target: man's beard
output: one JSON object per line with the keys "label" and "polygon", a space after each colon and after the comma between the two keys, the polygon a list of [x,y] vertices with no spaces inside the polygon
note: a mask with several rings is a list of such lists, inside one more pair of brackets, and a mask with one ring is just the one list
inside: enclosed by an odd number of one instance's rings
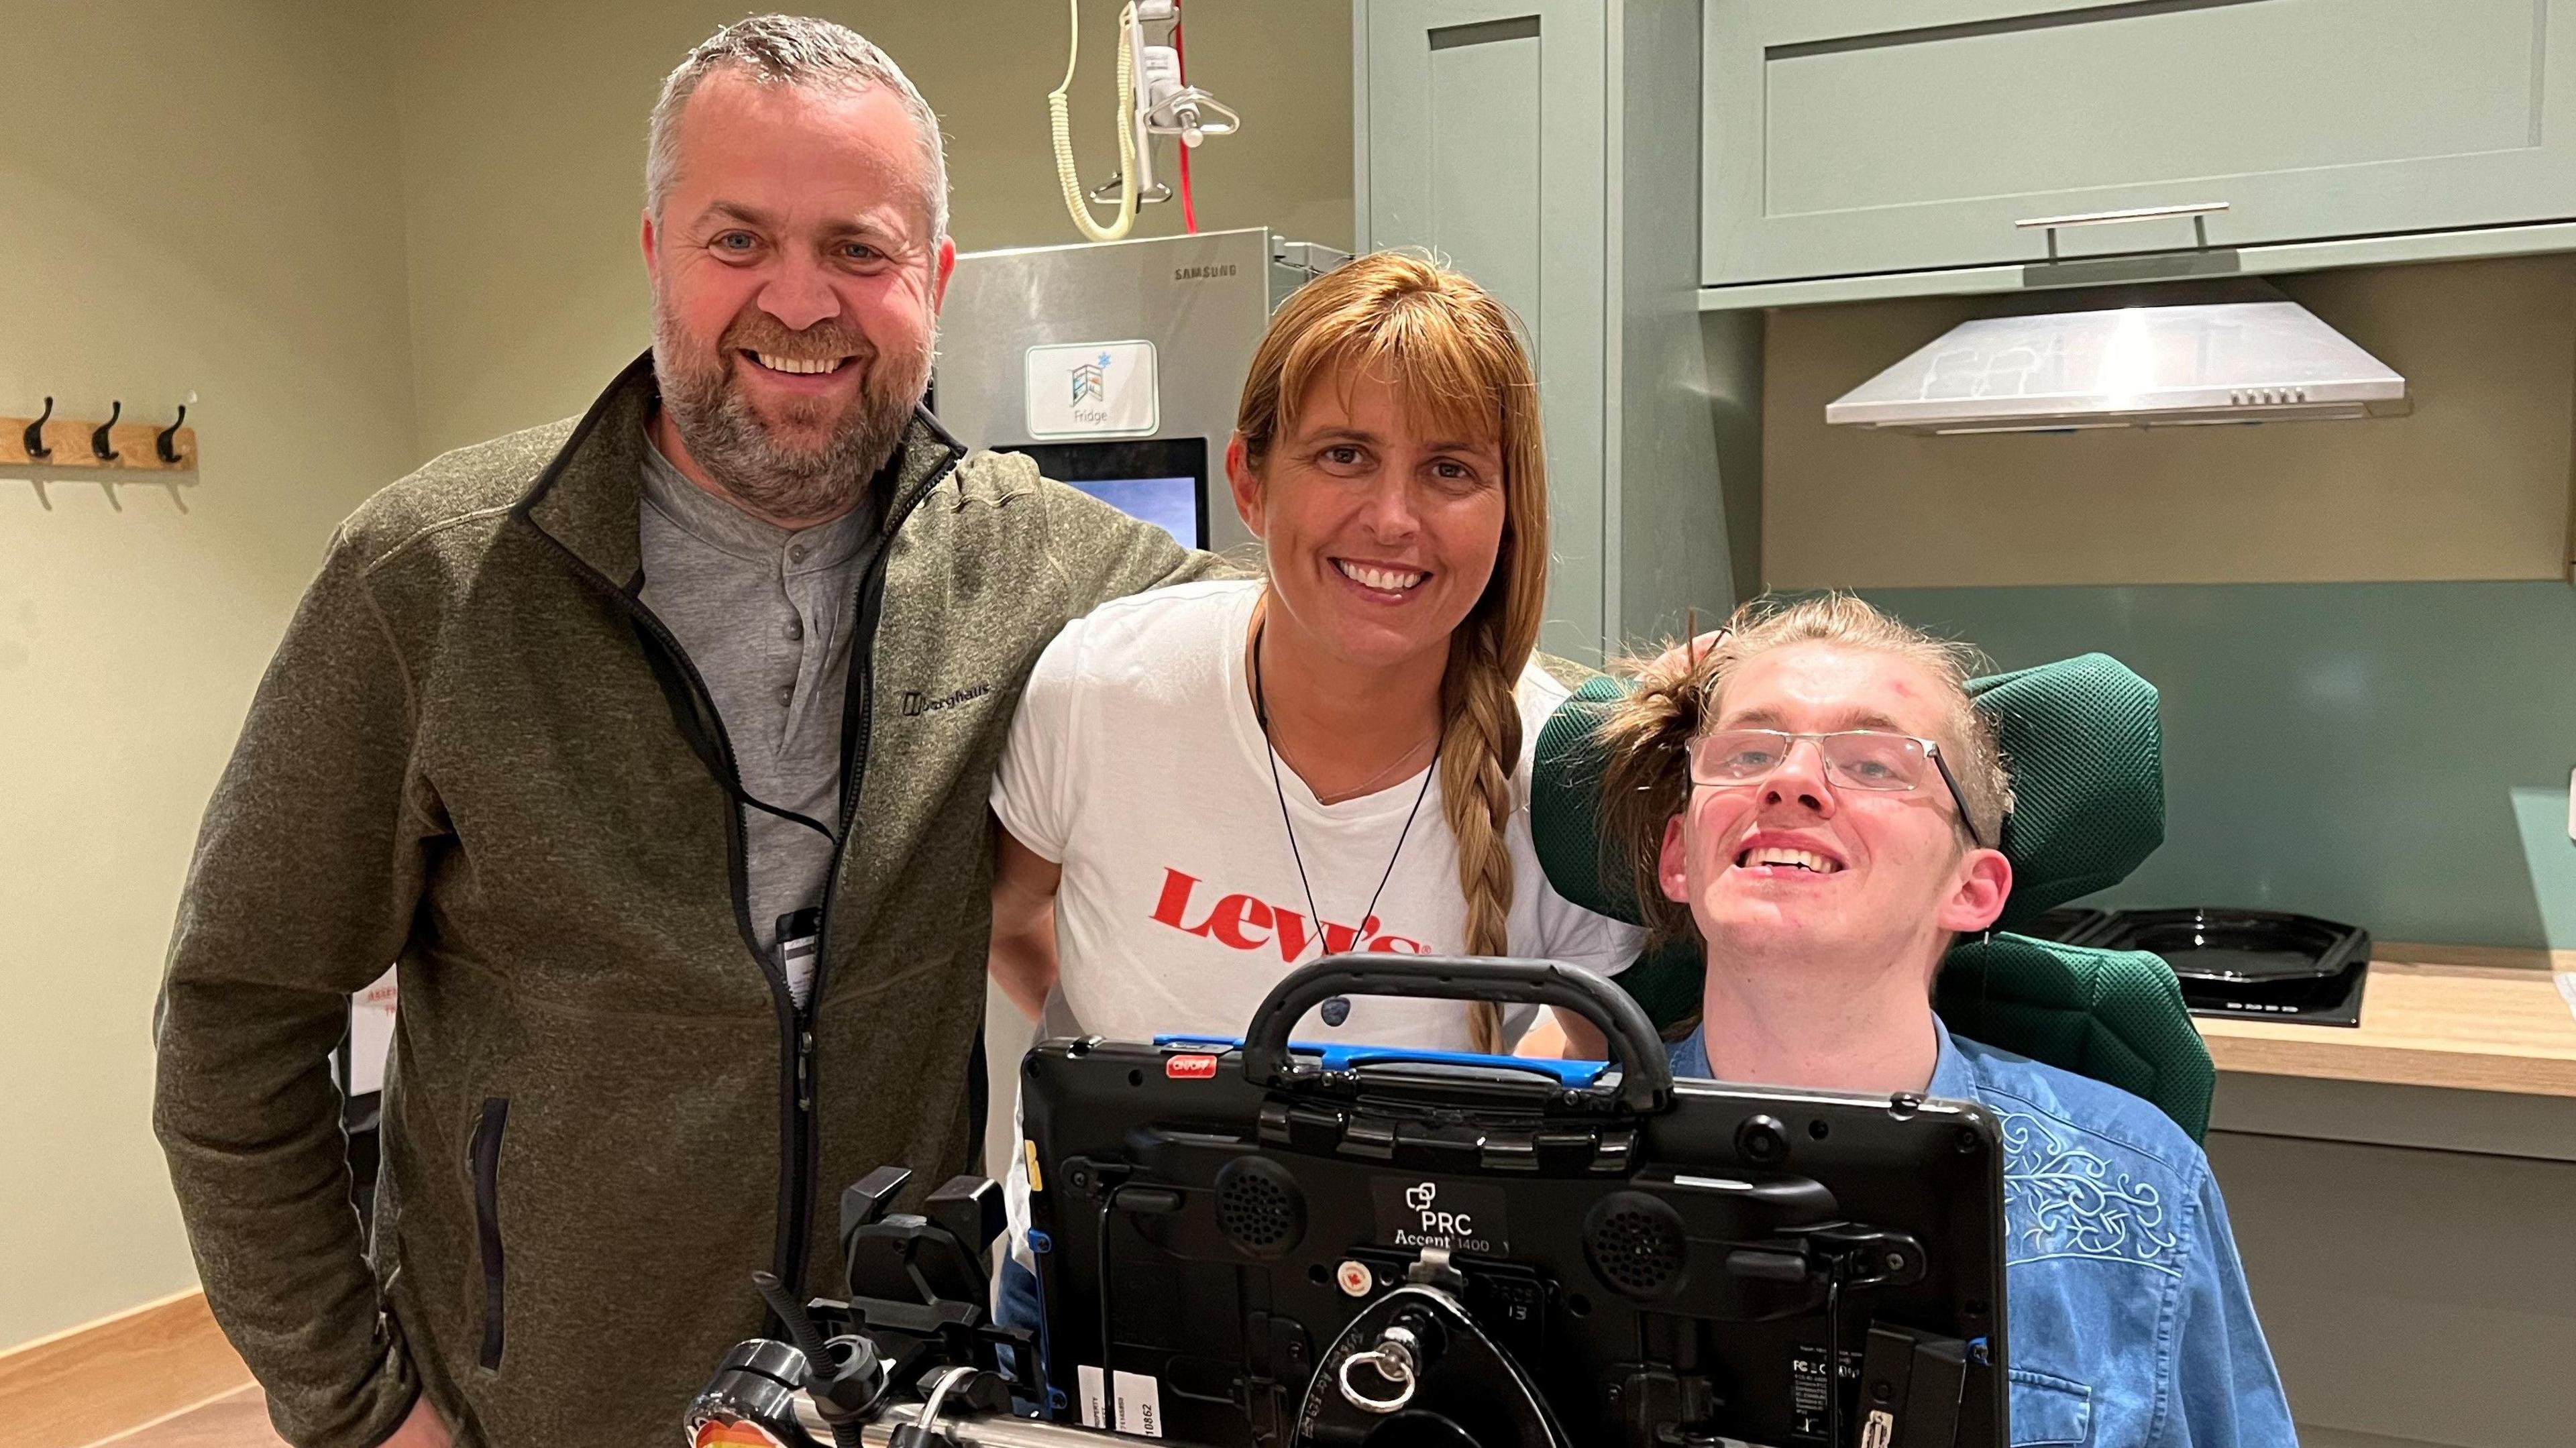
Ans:
{"label": "man's beard", "polygon": [[[917,354],[885,357],[859,332],[834,320],[793,332],[755,308],[733,321],[711,353],[697,349],[667,310],[657,304],[654,355],[663,406],[693,459],[706,475],[747,506],[772,518],[803,519],[836,516],[851,507],[870,478],[890,459],[927,384],[933,349],[928,332]],[[862,375],[856,396],[848,400],[800,399],[787,402],[781,422],[802,432],[831,429],[816,443],[781,437],[742,392],[731,361],[745,350],[797,356],[849,356]]]}

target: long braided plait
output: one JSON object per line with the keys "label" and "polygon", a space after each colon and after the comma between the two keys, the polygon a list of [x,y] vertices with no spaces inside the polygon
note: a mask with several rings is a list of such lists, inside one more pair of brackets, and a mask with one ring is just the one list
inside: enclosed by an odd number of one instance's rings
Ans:
{"label": "long braided plait", "polygon": [[[1471,954],[1507,955],[1515,883],[1507,829],[1520,804],[1515,785],[1523,739],[1516,687],[1535,649],[1545,611],[1549,528],[1534,383],[1524,354],[1512,341],[1508,316],[1487,300],[1497,350],[1520,370],[1499,387],[1501,446],[1506,460],[1506,520],[1492,575],[1476,606],[1454,632],[1442,684],[1443,724],[1442,786],[1444,814],[1455,842]],[[1471,1007],[1470,1034],[1479,1052],[1504,1051],[1500,1008],[1489,1001]]]}
{"label": "long braided plait", "polygon": [[[1496,629],[1473,619],[1456,634],[1443,684],[1444,728],[1441,760],[1444,815],[1455,841],[1461,890],[1466,906],[1466,945],[1470,954],[1492,956],[1509,954],[1509,918],[1514,895],[1513,865],[1506,832],[1516,804],[1513,778],[1521,751],[1522,729],[1514,692],[1517,671],[1507,675],[1493,647]],[[1476,1002],[1469,1011],[1471,1036],[1476,1050],[1496,1054],[1504,1049],[1500,1009],[1493,1002]]]}

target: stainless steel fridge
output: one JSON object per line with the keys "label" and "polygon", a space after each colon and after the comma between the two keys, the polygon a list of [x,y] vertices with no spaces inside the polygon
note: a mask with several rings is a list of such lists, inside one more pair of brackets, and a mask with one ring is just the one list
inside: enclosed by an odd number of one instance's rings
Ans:
{"label": "stainless steel fridge", "polygon": [[971,445],[1031,454],[1046,473],[1169,529],[1185,544],[1222,549],[1250,541],[1225,494],[1222,461],[1244,376],[1273,307],[1312,276],[1347,259],[1346,253],[1253,229],[961,254],[941,313],[932,407],[957,438]]}

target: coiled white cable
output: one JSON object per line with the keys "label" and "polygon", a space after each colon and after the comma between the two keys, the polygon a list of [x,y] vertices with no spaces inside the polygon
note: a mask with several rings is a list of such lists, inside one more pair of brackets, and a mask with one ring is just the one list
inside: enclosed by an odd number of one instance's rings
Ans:
{"label": "coiled white cable", "polygon": [[1090,214],[1073,156],[1068,93],[1074,77],[1079,51],[1079,0],[1068,0],[1071,47],[1064,83],[1047,95],[1055,160],[1068,211],[1081,234],[1092,242],[1124,239],[1134,224],[1137,200],[1131,49],[1126,37],[1136,22],[1132,2],[1121,10],[1116,79],[1118,134],[1121,163],[1119,205],[1113,221],[1104,228]]}

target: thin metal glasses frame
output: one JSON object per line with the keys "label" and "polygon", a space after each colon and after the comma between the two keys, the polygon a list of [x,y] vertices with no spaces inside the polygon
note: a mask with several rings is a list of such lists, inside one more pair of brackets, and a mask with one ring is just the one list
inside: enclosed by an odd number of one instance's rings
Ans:
{"label": "thin metal glasses frame", "polygon": [[[1973,843],[1982,848],[1988,847],[1953,772],[1949,768],[1937,740],[1877,730],[1846,730],[1823,733],[1798,733],[1766,729],[1713,730],[1690,741],[1692,746],[1717,733],[1763,733],[1785,740],[1790,749],[1801,740],[1816,742],[1821,756],[1826,739],[1838,736],[1861,735],[1909,740],[1919,746],[1934,765],[1954,803],[1958,821]],[[1776,773],[1780,765],[1748,780],[1705,781],[1698,778],[1694,760],[1697,752],[1695,746],[1686,753],[1685,762],[1693,788],[1745,788],[1759,785]],[[1866,792],[1913,792],[1918,786],[1910,783],[1897,790],[1874,790],[1842,780],[1846,786]],[[1781,764],[1786,764],[1788,749],[1783,748]]]}

